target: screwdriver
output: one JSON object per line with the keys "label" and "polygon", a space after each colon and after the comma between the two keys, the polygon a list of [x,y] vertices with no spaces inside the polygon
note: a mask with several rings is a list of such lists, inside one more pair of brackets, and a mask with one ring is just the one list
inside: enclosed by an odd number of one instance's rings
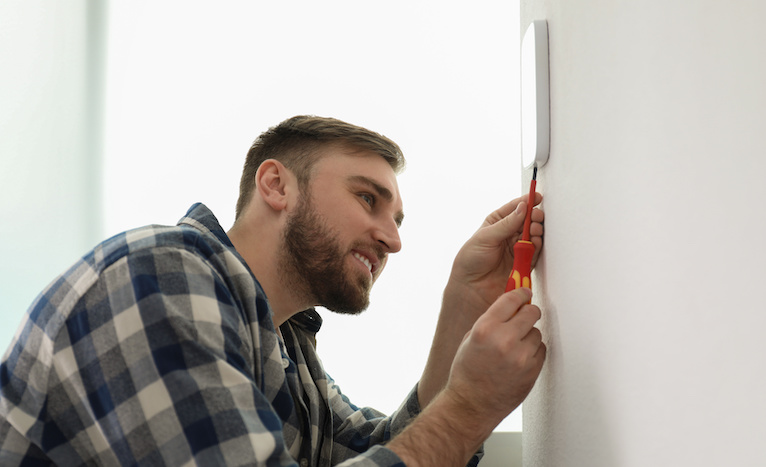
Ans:
{"label": "screwdriver", "polygon": [[535,248],[533,244],[530,240],[530,234],[531,218],[535,197],[537,166],[535,165],[530,186],[529,196],[527,210],[523,228],[521,240],[517,241],[513,248],[514,254],[514,260],[513,267],[506,286],[506,292],[522,287],[531,288],[531,265],[533,256],[535,252]]}

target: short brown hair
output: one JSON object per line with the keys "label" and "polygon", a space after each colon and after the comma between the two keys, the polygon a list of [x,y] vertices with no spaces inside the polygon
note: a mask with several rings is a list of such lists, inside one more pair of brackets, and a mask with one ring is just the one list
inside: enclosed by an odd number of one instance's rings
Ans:
{"label": "short brown hair", "polygon": [[385,159],[397,174],[403,170],[405,161],[402,151],[396,143],[381,134],[332,118],[312,116],[296,116],[284,121],[261,134],[252,145],[247,155],[241,179],[239,199],[236,206],[235,219],[238,219],[250,200],[255,187],[255,175],[262,162],[268,159],[278,160],[295,174],[302,190],[307,187],[311,174],[311,170],[318,159],[317,154],[320,148],[332,144],[339,144],[356,149],[372,151]]}

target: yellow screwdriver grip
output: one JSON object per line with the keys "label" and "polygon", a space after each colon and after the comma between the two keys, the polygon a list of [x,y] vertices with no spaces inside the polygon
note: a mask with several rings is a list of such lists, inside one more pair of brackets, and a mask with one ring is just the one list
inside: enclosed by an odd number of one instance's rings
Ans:
{"label": "yellow screwdriver grip", "polygon": [[514,246],[514,261],[513,268],[510,274],[506,287],[506,292],[522,287],[531,288],[531,273],[532,261],[534,254],[535,248],[531,241],[520,240]]}

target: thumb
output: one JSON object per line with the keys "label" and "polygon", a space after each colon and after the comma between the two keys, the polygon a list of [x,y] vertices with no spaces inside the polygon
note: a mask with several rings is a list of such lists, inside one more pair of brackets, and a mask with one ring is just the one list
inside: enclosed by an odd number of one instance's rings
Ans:
{"label": "thumb", "polygon": [[509,239],[515,234],[521,231],[525,218],[527,207],[527,202],[519,202],[515,210],[508,215],[491,225],[486,226],[482,231],[482,239],[486,242],[494,245],[499,244]]}
{"label": "thumb", "polygon": [[503,323],[508,321],[515,316],[522,307],[530,302],[532,295],[531,289],[522,287],[500,295],[496,301],[490,306],[485,314],[481,318],[487,317],[486,319],[491,320],[497,323]]}

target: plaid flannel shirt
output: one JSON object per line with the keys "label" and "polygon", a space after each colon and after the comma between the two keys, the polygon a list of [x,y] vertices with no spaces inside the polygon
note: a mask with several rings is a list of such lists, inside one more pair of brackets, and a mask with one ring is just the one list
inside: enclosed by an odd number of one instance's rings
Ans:
{"label": "plaid flannel shirt", "polygon": [[325,373],[312,343],[322,321],[313,309],[297,315],[281,327],[283,339],[275,332],[271,312],[263,290],[208,208],[196,203],[176,227],[150,226],[122,233],[102,243],[51,284],[32,304],[0,366],[0,465],[207,465],[322,466],[335,465],[384,466],[403,465],[397,455],[381,444],[405,427],[420,410],[414,389],[398,411],[387,417],[372,409],[354,407]]}

